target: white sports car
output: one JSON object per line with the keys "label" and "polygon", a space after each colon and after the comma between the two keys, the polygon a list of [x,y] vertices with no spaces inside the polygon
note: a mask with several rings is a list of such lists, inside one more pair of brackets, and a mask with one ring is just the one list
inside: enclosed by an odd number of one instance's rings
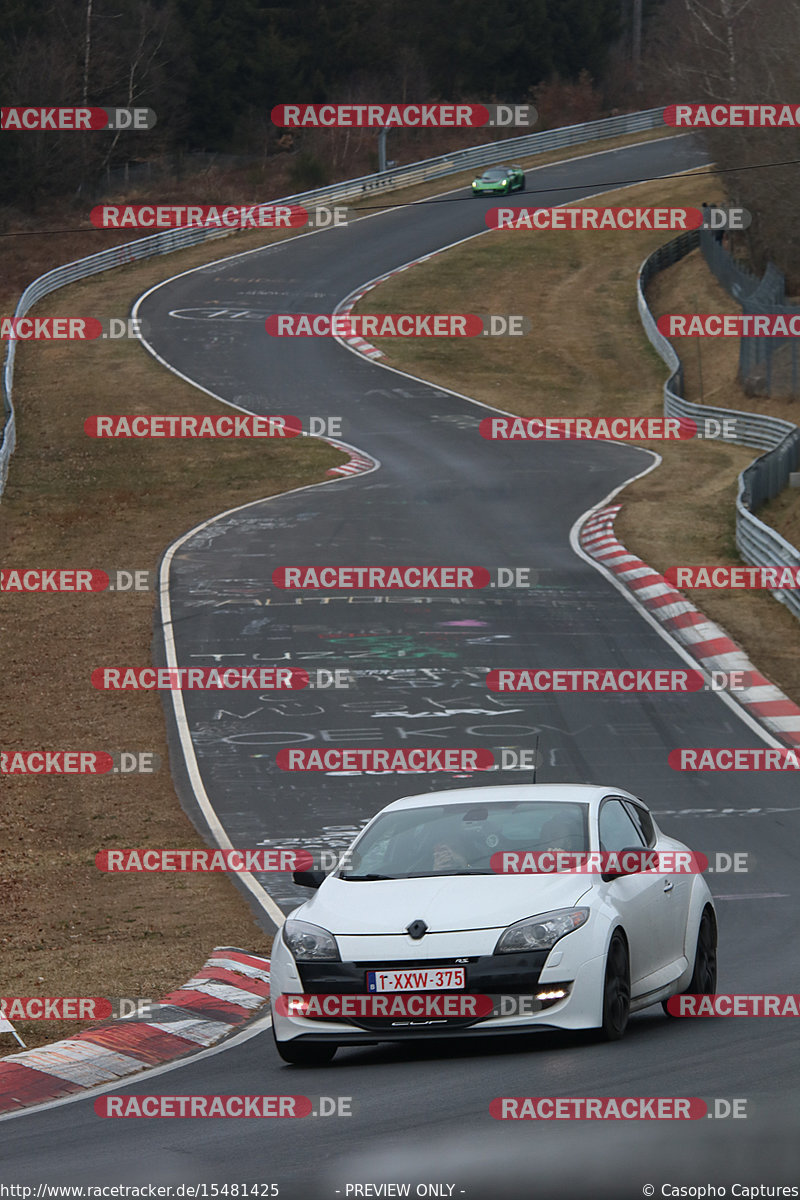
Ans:
{"label": "white sports car", "polygon": [[[294,872],[295,883],[319,889],[313,897],[290,914],[275,940],[271,960],[273,1030],[278,1052],[287,1063],[312,1065],[329,1061],[340,1046],[424,1038],[529,1032],[533,1029],[594,1030],[608,1041],[622,1037],[630,1014],[682,993],[710,994],[716,991],[717,922],[713,900],[701,874],[606,867],[608,860],[590,852],[687,852],[687,847],[661,833],[644,803],[623,789],[602,786],[533,784],[448,790],[399,799],[379,812],[364,828],[333,872]],[[582,873],[498,873],[498,861],[522,861],[522,854],[556,851],[585,864]]]}

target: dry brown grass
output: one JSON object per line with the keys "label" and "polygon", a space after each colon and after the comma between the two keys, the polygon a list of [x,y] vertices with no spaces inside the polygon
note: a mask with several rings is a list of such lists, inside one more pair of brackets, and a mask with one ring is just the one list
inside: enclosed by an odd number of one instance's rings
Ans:
{"label": "dry brown grass", "polygon": [[[3,921],[1,994],[158,996],[189,978],[215,944],[238,944],[255,952],[268,950],[270,939],[259,930],[239,892],[224,877],[195,875],[108,876],[94,869],[94,854],[111,846],[185,847],[203,844],[176,799],[168,771],[162,707],[158,695],[96,692],[87,679],[94,664],[149,664],[154,604],[152,595],[3,595],[1,622],[3,664],[0,703],[5,714],[3,748],[154,749],[165,763],[156,777],[5,778],[0,816]],[[5,567],[80,566],[153,568],[165,547],[188,528],[221,510],[324,477],[343,456],[317,441],[256,445],[208,442],[87,441],[81,429],[85,416],[99,412],[218,412],[218,404],[168,373],[135,343],[108,342],[22,344],[18,349],[15,389],[19,439],[0,513],[0,561]],[[127,314],[132,299],[154,283],[197,265],[292,235],[244,232],[162,258],[117,269],[54,294],[39,305],[36,315]],[[12,312],[19,290],[39,273],[130,237],[95,231],[0,241],[0,310]],[[380,203],[406,203],[470,181],[471,173],[383,196]],[[21,1024],[20,1031],[31,1047],[72,1033],[74,1023]],[[537,164],[645,140],[643,133],[537,156]],[[31,231],[80,223],[55,207],[27,223]],[[2,1036],[3,1053],[16,1050],[13,1038]]]}
{"label": "dry brown grass", "polygon": [[[662,386],[668,372],[643,333],[635,303],[635,274],[644,257],[666,239],[664,233],[526,232],[491,232],[423,263],[372,290],[358,305],[361,312],[464,312],[523,313],[532,320],[532,332],[526,337],[467,340],[376,338],[389,364],[523,416],[641,416],[662,414]],[[736,562],[734,510],[738,473],[755,457],[752,450],[711,442],[649,443],[663,458],[660,468],[626,488],[616,529],[625,545],[659,570],[675,564]],[[691,598],[747,650],[760,668],[800,704],[800,626],[791,614],[767,593],[702,591]],[[653,312],[732,311],[735,307],[708,271],[697,253],[660,275],[650,292]],[[761,410],[790,417],[797,404],[750,400],[735,386],[736,344],[726,339],[705,339],[701,345],[705,402]],[[605,194],[603,204],[698,204],[723,199],[718,183],[709,176],[650,183]],[[688,398],[698,400],[698,340],[677,348],[686,361]]]}
{"label": "dry brown grass", "polygon": [[[148,665],[155,607],[154,594],[25,595],[5,593],[2,606],[3,664],[0,707],[5,711],[3,749],[129,749],[157,751],[165,765],[155,777],[5,777],[0,815],[3,873],[2,990],[5,995],[159,996],[189,978],[216,944],[239,945],[254,952],[267,951],[271,940],[258,929],[245,901],[227,877],[196,875],[103,875],[93,866],[96,851],[113,846],[183,847],[203,844],[176,799],[169,771],[161,700],[155,693],[97,692],[88,679],[94,665]],[[0,511],[0,562],[13,567],[67,566],[153,568],[167,545],[198,522],[224,509],[320,479],[346,456],[319,441],[305,438],[289,442],[89,440],[82,431],[86,415],[105,412],[202,413],[220,411],[220,405],[166,371],[138,343],[106,340],[84,343],[32,343],[19,346],[16,384],[19,444]],[[126,313],[131,299],[166,270],[162,260],[111,273],[54,294],[47,302],[47,314]],[[19,1026],[26,1043],[36,1045],[74,1031],[76,1026],[49,1022]],[[169,259],[170,274],[198,255],[194,251]],[[2,1048],[11,1053],[14,1043],[4,1034]]]}

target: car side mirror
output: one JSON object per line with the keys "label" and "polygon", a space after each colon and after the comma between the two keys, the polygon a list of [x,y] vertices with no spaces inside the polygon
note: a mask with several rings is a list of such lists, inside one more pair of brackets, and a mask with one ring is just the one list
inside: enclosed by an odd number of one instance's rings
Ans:
{"label": "car side mirror", "polygon": [[616,853],[620,862],[619,866],[609,871],[601,873],[601,879],[605,882],[610,882],[618,878],[639,873],[637,869],[626,869],[623,864],[625,860],[625,856],[632,855],[636,856],[636,860],[641,860],[641,856],[643,852],[643,847],[640,846],[636,847],[627,847]]}
{"label": "car side mirror", "polygon": [[296,885],[315,889],[319,888],[325,879],[327,874],[325,871],[313,870],[296,870],[292,872],[292,880]]}

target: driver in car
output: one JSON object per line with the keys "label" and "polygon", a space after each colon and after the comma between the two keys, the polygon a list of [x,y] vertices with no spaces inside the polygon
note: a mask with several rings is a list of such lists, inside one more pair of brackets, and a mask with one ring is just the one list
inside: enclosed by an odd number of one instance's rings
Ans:
{"label": "driver in car", "polygon": [[566,814],[558,814],[543,825],[541,832],[541,844],[549,851],[580,851],[584,849],[584,841],[582,829],[576,826],[574,820]]}
{"label": "driver in car", "polygon": [[[486,839],[487,829],[479,822],[477,826],[471,824],[466,828],[449,828],[433,835],[424,854],[424,861],[427,868],[436,871],[459,871],[486,865],[483,861],[486,855],[486,846],[490,844]],[[433,837],[438,836],[439,840],[433,841]]]}
{"label": "driver in car", "polygon": [[433,847],[433,859],[432,866],[434,870],[457,870],[466,868],[469,864],[466,855],[457,847],[448,843],[441,842]]}

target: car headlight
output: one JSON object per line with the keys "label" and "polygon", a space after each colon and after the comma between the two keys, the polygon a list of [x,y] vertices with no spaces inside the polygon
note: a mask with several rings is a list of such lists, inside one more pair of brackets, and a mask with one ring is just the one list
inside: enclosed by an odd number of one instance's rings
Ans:
{"label": "car headlight", "polygon": [[590,910],[584,907],[555,910],[528,918],[509,926],[500,937],[494,950],[494,954],[546,950],[550,950],[558,940],[583,925],[588,919]]}
{"label": "car headlight", "polygon": [[340,961],[340,956],[335,937],[325,929],[300,920],[288,919],[283,926],[283,940],[297,962],[327,961]]}

